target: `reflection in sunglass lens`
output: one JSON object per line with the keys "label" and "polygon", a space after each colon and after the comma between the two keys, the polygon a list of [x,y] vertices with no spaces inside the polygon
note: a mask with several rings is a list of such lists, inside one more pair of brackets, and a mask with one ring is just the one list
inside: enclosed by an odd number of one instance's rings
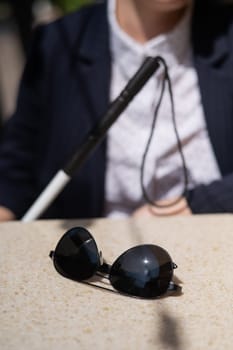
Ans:
{"label": "reflection in sunglass lens", "polygon": [[130,249],[121,255],[113,264],[110,273],[110,281],[114,288],[124,293],[140,297],[149,298],[153,298],[161,295],[166,292],[173,275],[173,264],[171,259],[167,252],[160,247],[153,245],[140,245]]}
{"label": "reflection in sunglass lens", "polygon": [[59,241],[55,250],[54,257],[54,264],[58,272],[64,276],[76,280],[83,280],[92,277],[100,266],[100,260],[97,247],[95,242],[93,238],[89,232],[85,228],[79,227],[75,227],[66,232],[63,237]]}

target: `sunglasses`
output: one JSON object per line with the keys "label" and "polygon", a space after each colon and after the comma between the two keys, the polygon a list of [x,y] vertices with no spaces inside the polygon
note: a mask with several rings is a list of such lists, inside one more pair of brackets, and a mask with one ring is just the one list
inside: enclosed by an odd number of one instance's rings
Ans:
{"label": "sunglasses", "polygon": [[94,284],[94,286],[103,289],[120,293],[128,296],[151,299],[158,297],[169,291],[180,291],[181,287],[172,282],[173,270],[178,267],[171,259],[168,253],[162,248],[156,245],[148,244],[140,245],[130,248],[119,256],[112,265],[107,264],[102,257],[102,253],[98,251],[97,245],[92,235],[84,227],[74,227],[67,231],[61,238],[57,244],[55,251],[50,251],[50,256],[58,273],[65,277],[76,281],[93,285],[93,283],[89,283],[87,280],[95,276],[108,279],[114,290]]}

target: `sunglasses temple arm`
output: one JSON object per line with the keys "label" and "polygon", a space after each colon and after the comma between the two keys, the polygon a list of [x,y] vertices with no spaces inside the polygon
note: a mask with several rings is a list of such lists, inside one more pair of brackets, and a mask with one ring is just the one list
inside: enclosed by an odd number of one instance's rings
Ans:
{"label": "sunglasses temple arm", "polygon": [[167,291],[170,292],[170,291],[173,292],[178,292],[180,293],[182,291],[182,287],[181,286],[176,284],[172,281],[170,281]]}
{"label": "sunglasses temple arm", "polygon": [[[172,281],[170,281],[167,291],[170,292],[170,291],[173,292],[179,292],[179,294],[182,290],[182,287],[181,286],[176,284]],[[173,269],[177,269],[178,268],[177,263],[176,265],[173,261],[172,264]]]}

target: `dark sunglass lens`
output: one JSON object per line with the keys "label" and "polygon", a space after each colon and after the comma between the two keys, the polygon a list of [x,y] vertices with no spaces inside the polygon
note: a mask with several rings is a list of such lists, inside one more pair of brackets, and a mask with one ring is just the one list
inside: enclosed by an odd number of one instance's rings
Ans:
{"label": "dark sunglass lens", "polygon": [[100,260],[97,247],[95,241],[89,232],[85,228],[79,227],[75,227],[66,232],[63,237],[59,241],[55,250],[54,257],[54,264],[58,272],[64,276],[76,280],[82,280],[87,279],[93,276],[98,268],[100,264]]}
{"label": "dark sunglass lens", "polygon": [[146,298],[153,298],[161,295],[166,292],[173,275],[173,264],[170,257],[166,251],[160,247],[153,245],[140,245],[142,246],[137,246],[130,249],[121,255],[113,264],[110,273],[110,281],[114,288],[121,292],[135,296]]}

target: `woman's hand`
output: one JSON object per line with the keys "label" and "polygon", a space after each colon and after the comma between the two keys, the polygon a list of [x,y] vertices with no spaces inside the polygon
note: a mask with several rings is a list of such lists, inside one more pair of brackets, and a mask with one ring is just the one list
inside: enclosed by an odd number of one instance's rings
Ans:
{"label": "woman's hand", "polygon": [[7,221],[15,220],[16,218],[13,212],[7,208],[5,207],[0,206],[0,222]]}
{"label": "woman's hand", "polygon": [[134,217],[155,216],[164,216],[185,215],[191,215],[192,213],[185,198],[183,196],[180,200],[172,205],[171,204],[176,201],[176,199],[159,201],[157,204],[166,207],[158,207],[147,204],[137,209],[132,215]]}

